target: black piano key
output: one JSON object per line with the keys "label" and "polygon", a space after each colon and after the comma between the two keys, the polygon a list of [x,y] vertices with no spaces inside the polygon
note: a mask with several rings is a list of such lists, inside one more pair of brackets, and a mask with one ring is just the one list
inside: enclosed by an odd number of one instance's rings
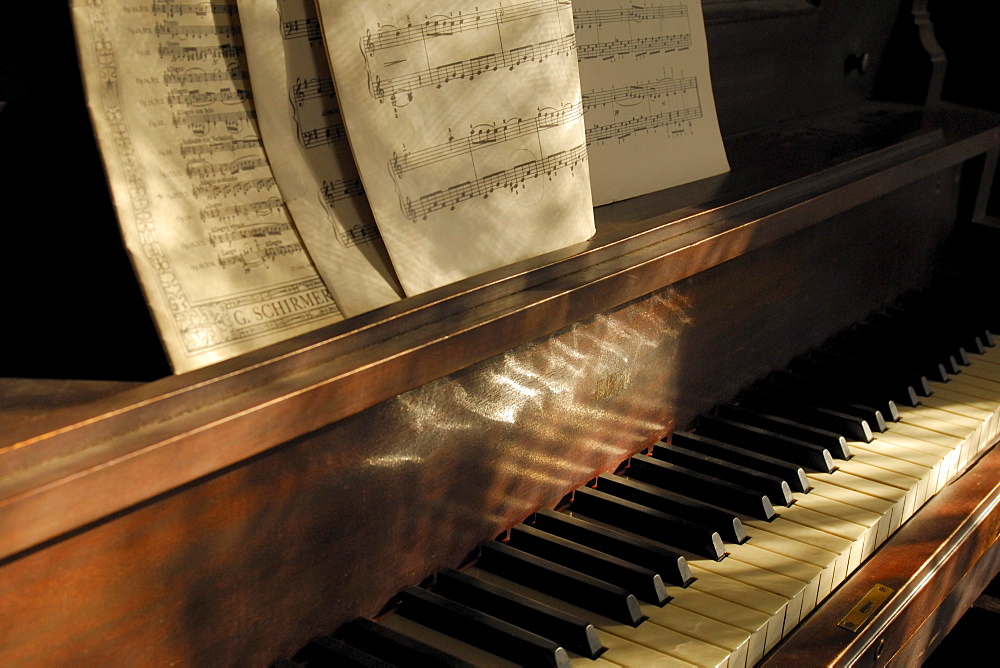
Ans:
{"label": "black piano key", "polygon": [[[663,488],[619,475],[602,474],[597,480],[597,486],[599,491],[684,520],[718,533],[723,541],[740,544],[747,540],[746,533],[741,521],[735,513]],[[670,542],[663,539],[656,539],[662,542]]]}
{"label": "black piano key", "polygon": [[475,563],[479,568],[550,595],[560,600],[597,613],[614,620],[635,627],[646,619],[635,597],[622,588],[600,580],[514,548],[503,543],[494,541],[483,545],[479,560]]}
{"label": "black piano key", "polygon": [[558,643],[525,630],[517,626],[423,589],[413,587],[400,593],[401,604],[396,613],[400,615],[495,655],[522,665],[552,666],[558,668],[567,668],[571,665],[568,653]]}
{"label": "black piano key", "polygon": [[343,641],[329,636],[324,636],[314,639],[297,652],[293,659],[294,663],[303,665],[307,668],[317,668],[333,665],[354,668],[391,668],[395,665],[361,650],[351,646]]}
{"label": "black piano key", "polygon": [[661,606],[670,600],[661,576],[656,572],[563,538],[526,525],[511,527],[508,543],[513,547],[621,587],[631,593],[639,600]]}
{"label": "black piano key", "polygon": [[919,371],[914,371],[913,367],[880,358],[863,346],[847,346],[839,344],[836,336],[823,345],[822,351],[850,361],[853,364],[865,369],[870,373],[874,373],[878,377],[891,377],[905,382],[915,390],[918,396],[930,396],[931,390],[927,376]]}
{"label": "black piano key", "polygon": [[535,514],[532,519],[533,526],[552,534],[557,535],[659,572],[666,583],[685,587],[695,580],[685,558],[680,554],[634,534],[626,534],[572,515],[545,509]]}
{"label": "black piano key", "polygon": [[836,411],[764,392],[752,388],[741,393],[738,398],[737,405],[812,425],[842,434],[849,440],[856,440],[867,443],[873,441],[873,434],[868,424],[862,419]]}
{"label": "black piano key", "polygon": [[[900,416],[894,399],[895,391],[874,381],[870,374],[862,377],[857,374],[851,374],[847,371],[806,356],[798,358],[789,363],[787,370],[811,391],[823,392],[838,401],[850,403],[855,402],[870,406],[879,411],[886,421],[899,422]],[[916,401],[916,396],[914,391],[912,400]]]}
{"label": "black piano key", "polygon": [[472,664],[409,637],[399,632],[363,618],[358,618],[340,626],[333,636],[349,645],[392,664],[401,666],[416,665],[440,668],[471,668]]}
{"label": "black piano key", "polygon": [[605,651],[593,625],[585,620],[496,585],[450,569],[443,569],[436,577],[433,590],[437,594],[518,626],[555,642],[568,650],[594,660]]}
{"label": "black piano key", "polygon": [[[917,375],[900,373],[891,369],[879,367],[872,368],[856,359],[826,350],[821,349],[810,351],[805,358],[831,368],[840,369],[849,377],[857,378],[858,385],[871,386],[873,392],[881,392],[898,404],[909,406],[919,406],[920,396],[930,396],[930,387],[925,377]],[[919,387],[912,383],[919,382]]]}
{"label": "black piano key", "polygon": [[584,487],[575,491],[572,510],[585,516],[695,554],[718,561],[726,555],[719,533],[702,525],[596,490]]}
{"label": "black piano key", "polygon": [[[765,379],[754,384],[755,389],[782,399],[806,404],[819,408],[831,410],[843,415],[852,416],[864,421],[868,425],[871,432],[885,432],[886,423],[880,411],[872,407],[847,401],[843,401],[823,390],[810,388],[807,380],[787,372],[776,372]],[[859,433],[865,433],[862,427]]]}
{"label": "black piano key", "polygon": [[739,423],[758,427],[827,448],[836,459],[848,459],[852,456],[845,438],[841,435],[836,433],[777,416],[729,404],[717,406],[716,412],[719,416]]}
{"label": "black piano key", "polygon": [[960,373],[960,366],[968,366],[969,362],[964,348],[955,341],[954,327],[944,329],[941,323],[928,315],[890,305],[884,308],[882,312],[872,314],[868,319],[869,323],[895,332],[901,336],[909,337],[909,343],[911,350],[915,347],[922,349],[945,365],[948,374]]}
{"label": "black piano key", "polygon": [[749,488],[669,462],[645,456],[634,456],[630,460],[627,476],[645,482],[757,519],[768,521],[774,518],[776,514],[769,499],[762,491]]}
{"label": "black piano key", "polygon": [[673,444],[655,444],[653,450],[653,456],[657,456],[657,450],[677,445],[714,457],[735,463],[779,477],[786,481],[794,492],[807,493],[811,488],[805,473],[801,466],[742,447],[726,443],[701,435],[688,432],[674,432],[672,437]]}
{"label": "black piano key", "polygon": [[779,477],[683,448],[678,447],[667,450],[660,450],[655,459],[671,463],[740,485],[763,492],[773,505],[790,506],[794,500],[788,483]]}
{"label": "black piano key", "polygon": [[901,342],[894,340],[891,335],[875,327],[863,325],[857,325],[851,329],[835,336],[824,345],[825,348],[864,360],[872,361],[899,370],[913,371],[932,380],[947,382],[948,374],[939,362],[919,356],[908,355],[900,347]]}
{"label": "black piano key", "polygon": [[[825,473],[833,472],[834,468],[832,456],[826,448],[776,434],[760,428],[741,424],[715,416],[701,416],[698,421],[697,432],[718,440],[760,451],[765,454]],[[767,410],[773,407],[768,404],[761,407]]]}

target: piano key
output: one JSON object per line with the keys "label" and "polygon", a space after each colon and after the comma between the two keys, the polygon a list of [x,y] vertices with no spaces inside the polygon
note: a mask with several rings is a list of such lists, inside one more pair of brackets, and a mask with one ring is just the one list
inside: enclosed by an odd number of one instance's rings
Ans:
{"label": "piano key", "polygon": [[841,487],[882,499],[891,503],[892,507],[889,513],[889,533],[895,531],[902,523],[905,514],[907,493],[897,488],[866,478],[840,472],[835,475],[815,472],[808,475],[811,481],[824,482],[835,487]]}
{"label": "piano key", "polygon": [[665,586],[659,574],[653,571],[599,551],[526,525],[518,525],[510,529],[508,544],[515,548],[623,588],[640,600],[663,606],[669,599]]}
{"label": "piano key", "polygon": [[910,448],[896,444],[888,440],[880,438],[871,444],[857,447],[859,451],[886,456],[921,466],[929,470],[930,474],[929,491],[931,495],[937,492],[946,481],[945,477],[942,472],[945,464],[943,457],[937,454],[932,454],[926,451]]}
{"label": "piano key", "polygon": [[487,666],[500,668],[515,667],[517,663],[465,642],[457,638],[397,614],[389,614],[379,620],[379,624],[393,631],[474,666]]}
{"label": "piano key", "polygon": [[697,432],[724,442],[729,442],[750,449],[761,450],[764,454],[819,471],[832,471],[834,466],[831,454],[828,450],[819,446],[779,435],[760,428],[743,425],[726,419],[713,416],[704,416],[698,419]]}
{"label": "piano key", "polygon": [[400,593],[401,604],[395,614],[405,617],[496,655],[520,664],[552,666],[556,668],[569,668],[570,661],[566,650],[557,643],[504,621],[421,588],[411,587]]}
{"label": "piano key", "polygon": [[445,668],[471,668],[473,664],[448,654],[444,652],[368,619],[358,618],[339,627],[334,637],[353,647],[377,657],[394,665],[416,665]]}
{"label": "piano key", "polygon": [[528,598],[451,569],[445,569],[436,576],[432,591],[452,600],[476,609],[554,641],[569,651],[590,658],[596,658],[605,651],[593,626],[583,618],[572,616]]}
{"label": "piano key", "polygon": [[[787,368],[792,375],[799,378],[811,389],[825,392],[835,399],[842,401],[854,401],[877,408],[887,421],[898,421],[898,412],[894,397],[902,391],[868,374],[863,374],[822,362],[812,357],[804,356],[791,361]],[[906,400],[916,402],[916,394],[906,385]]]}
{"label": "piano key", "polygon": [[786,371],[779,371],[773,373],[765,379],[754,385],[756,389],[785,398],[859,418],[865,421],[873,432],[885,431],[886,423],[881,411],[876,408],[852,401],[846,401],[824,389],[812,388],[808,379],[797,376]]}
{"label": "piano key", "polygon": [[753,609],[716,597],[693,588],[675,593],[670,605],[677,609],[689,610],[703,617],[723,622],[747,632],[749,636],[747,647],[747,665],[755,665],[762,657],[767,650],[767,641],[769,616]]}
{"label": "piano key", "polygon": [[323,636],[314,639],[301,649],[293,658],[293,664],[304,664],[308,668],[332,665],[345,666],[353,668],[391,668],[395,665],[329,636]]}
{"label": "piano key", "polygon": [[678,446],[668,448],[661,448],[653,452],[653,457],[661,461],[669,462],[750,488],[762,490],[774,505],[789,505],[792,501],[791,489],[786,481],[778,477],[689,450]]}
{"label": "piano key", "polygon": [[939,403],[935,405],[944,410],[955,410],[957,406],[967,407],[977,411],[981,411],[990,414],[990,418],[985,418],[984,435],[985,446],[990,444],[995,439],[1000,421],[1000,402],[990,400],[962,390],[966,390],[970,388],[955,388],[950,385],[940,387],[936,392]]}
{"label": "piano key", "polygon": [[[918,397],[928,396],[931,392],[928,378],[922,373],[905,364],[899,364],[890,360],[883,359],[876,354],[866,354],[865,350],[841,347],[834,342],[829,342],[820,350],[815,353],[818,359],[821,355],[826,359],[839,359],[852,367],[864,370],[878,378],[892,379],[894,383],[901,382],[913,389]],[[897,395],[894,399],[898,402],[906,403],[903,396]]]}
{"label": "piano key", "polygon": [[[729,657],[726,650],[713,644],[677,632],[650,620],[637,627],[626,625],[604,616],[591,614],[590,620],[598,631],[601,642],[608,649],[600,658],[622,665],[671,665],[677,660],[700,666],[727,666]],[[501,587],[506,588],[572,615],[582,616],[588,612],[567,601],[552,597],[545,592],[528,587],[521,583],[487,573],[481,575],[473,569],[473,574]],[[674,610],[670,605],[663,608],[647,605],[648,612],[660,614],[661,621],[680,618],[692,614],[683,609]],[[632,653],[632,657],[624,657],[619,651],[620,646]],[[615,638],[626,641],[623,646]],[[637,648],[645,648],[647,652],[640,652]]]}
{"label": "piano key", "polygon": [[[824,546],[839,555],[846,554],[847,558],[846,571],[850,572],[862,561],[861,556],[864,550],[865,528],[797,504],[781,514],[784,521],[803,525],[824,533],[829,534],[847,541],[841,549],[837,550]],[[750,527],[768,531],[767,526],[757,522],[748,522],[748,531]],[[802,532],[798,532],[798,538],[804,542],[808,542],[808,536]],[[783,531],[783,527],[780,525],[770,528],[771,532]]]}
{"label": "piano key", "polygon": [[818,496],[834,500],[866,510],[880,516],[876,540],[876,544],[880,545],[889,536],[893,503],[882,498],[877,497],[844,487],[839,487],[823,481],[813,481],[814,488],[812,493]]}
{"label": "piano key", "polygon": [[865,420],[841,412],[799,401],[789,396],[779,396],[758,390],[754,387],[740,394],[738,398],[739,405],[768,413],[772,413],[792,420],[802,422],[842,434],[848,439],[866,442],[872,439],[872,429]]}
{"label": "piano key", "polygon": [[763,492],[745,487],[668,462],[645,456],[634,456],[629,460],[628,477],[671,490],[686,496],[752,517],[768,520],[775,516],[775,512],[769,499]]}
{"label": "piano key", "polygon": [[[860,537],[850,539],[857,544],[859,540],[861,547],[860,558],[858,564],[872,554],[878,543],[879,524],[882,519],[882,515],[827,497],[816,495],[803,499],[802,507],[808,510],[834,517],[844,522],[853,524],[863,528],[864,532]],[[824,528],[835,534],[840,533],[828,524]],[[851,561],[847,566],[851,570]]]}
{"label": "piano key", "polygon": [[710,563],[704,560],[695,560],[692,564],[716,574],[727,577],[781,596],[788,600],[786,611],[786,625],[808,614],[816,605],[823,575],[825,569],[789,556],[757,547],[751,541],[735,549],[727,560],[717,563]]}
{"label": "piano key", "polygon": [[837,369],[847,376],[856,378],[859,386],[869,386],[872,392],[877,392],[892,400],[897,406],[901,404],[911,406],[918,405],[922,396],[926,396],[930,391],[925,378],[874,365],[862,362],[855,358],[839,354],[829,350],[817,349],[807,353],[805,359],[815,362],[827,368]]}
{"label": "piano key", "polygon": [[664,580],[669,584],[685,587],[691,583],[693,577],[685,559],[681,554],[666,547],[637,535],[620,532],[576,516],[570,512],[564,513],[543,509],[534,515],[531,522],[536,527],[552,534],[557,535],[653,570],[660,573]]}
{"label": "piano key", "polygon": [[882,436],[880,442],[886,444],[890,449],[895,446],[927,454],[940,460],[939,467],[939,477],[936,487],[940,489],[947,483],[958,469],[958,461],[959,451],[904,434],[894,431]]}
{"label": "piano key", "polygon": [[[751,650],[761,642],[768,650],[780,639],[785,615],[787,600],[776,595],[700,569],[690,571],[697,576],[685,589],[669,588],[672,599],[666,610],[680,603],[680,607],[744,629],[751,634]],[[626,537],[643,540],[637,535],[622,531]],[[720,614],[720,604],[724,611]]]}
{"label": "piano key", "polygon": [[762,549],[781,554],[801,562],[809,564],[820,569],[820,577],[817,590],[817,601],[821,601],[844,579],[846,571],[846,559],[837,559],[840,555],[808,543],[789,538],[780,534],[760,530],[755,527],[748,527],[748,532],[751,538],[750,545]]}
{"label": "piano key", "polygon": [[719,416],[742,424],[759,427],[777,433],[827,448],[835,458],[845,459],[851,456],[845,439],[842,435],[781,417],[768,414],[729,404],[717,406],[715,410]]}
{"label": "piano key", "polygon": [[624,623],[636,626],[645,620],[637,600],[626,590],[516,549],[499,542],[493,541],[482,546],[478,567],[543,591],[584,608]]}
{"label": "piano key", "polygon": [[751,468],[780,478],[786,481],[793,492],[807,492],[809,488],[805,473],[801,466],[759,453],[700,435],[687,432],[674,432],[671,437],[672,443],[664,443],[654,444],[652,455],[656,456],[659,449],[676,446],[686,448],[703,454]]}
{"label": "piano key", "polygon": [[904,460],[887,457],[875,451],[865,451],[858,447],[858,452],[855,458],[856,462],[868,466],[871,474],[881,481],[892,484],[892,480],[882,471],[892,474],[899,474],[905,478],[892,478],[899,482],[901,486],[908,486],[914,490],[915,496],[914,501],[915,509],[920,507],[933,493],[933,486],[937,479],[937,472],[931,468],[909,462]]}
{"label": "piano key", "polygon": [[[641,481],[632,479],[619,475],[602,474],[597,480],[598,490],[622,499],[675,516],[717,532],[721,539],[727,542],[740,544],[747,539],[739,518],[733,513]],[[671,544],[672,537],[665,534],[647,536],[662,543]],[[676,546],[682,549],[689,549],[680,545]]]}

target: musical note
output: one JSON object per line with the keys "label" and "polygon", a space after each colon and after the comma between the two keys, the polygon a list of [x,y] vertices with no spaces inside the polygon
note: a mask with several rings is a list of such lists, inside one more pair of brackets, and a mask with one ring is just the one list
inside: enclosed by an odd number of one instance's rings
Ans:
{"label": "musical note", "polygon": [[164,84],[179,84],[183,85],[195,83],[223,82],[249,79],[249,74],[237,62],[225,70],[217,69],[211,72],[193,68],[185,70],[181,68],[172,67],[165,70],[162,79]]}
{"label": "musical note", "polygon": [[171,106],[204,106],[217,103],[228,104],[237,104],[250,99],[252,96],[249,90],[224,88],[218,91],[182,90],[170,91],[167,96],[167,103]]}
{"label": "musical note", "polygon": [[241,27],[237,25],[181,25],[177,22],[169,21],[165,22],[157,22],[154,31],[157,36],[196,38],[210,36],[233,37],[241,34]]}
{"label": "musical note", "polygon": [[158,51],[161,60],[177,61],[181,60],[192,61],[208,61],[217,62],[221,60],[231,60],[241,58],[244,54],[244,46],[229,44],[206,46],[183,46],[175,44],[166,44],[159,46]]}
{"label": "musical note", "polygon": [[401,206],[404,215],[411,220],[419,218],[426,220],[431,213],[444,209],[454,210],[457,204],[481,197],[487,198],[497,190],[505,189],[515,193],[529,179],[546,175],[551,179],[557,172],[567,169],[572,171],[575,166],[587,160],[587,152],[586,145],[582,144],[520,165],[473,180],[467,181],[420,196],[414,203],[409,197]]}
{"label": "musical note", "polygon": [[463,156],[485,147],[536,134],[545,129],[570,124],[583,117],[583,102],[567,103],[558,109],[548,108],[539,110],[535,117],[526,119],[509,119],[497,124],[481,124],[471,127],[467,137],[457,138],[451,137],[449,141],[422,149],[393,154],[389,167],[397,179],[406,172],[433,164],[459,156]]}
{"label": "musical note", "polygon": [[226,2],[206,3],[188,3],[169,1],[151,3],[151,12],[154,16],[163,14],[169,17],[189,15],[204,17],[209,14],[218,15],[234,16],[238,15],[236,4]]}
{"label": "musical note", "polygon": [[212,198],[241,196],[253,192],[257,193],[275,188],[276,184],[273,177],[266,177],[221,184],[201,184],[192,188],[192,194],[198,198],[207,197]]}
{"label": "musical note", "polygon": [[[242,204],[224,205],[213,203],[201,209],[199,215],[203,223],[212,220],[225,220],[244,217],[249,215],[262,216],[268,216],[285,207],[284,201],[277,197],[270,197],[266,199]],[[284,226],[283,230],[290,230],[289,223],[282,223]]]}

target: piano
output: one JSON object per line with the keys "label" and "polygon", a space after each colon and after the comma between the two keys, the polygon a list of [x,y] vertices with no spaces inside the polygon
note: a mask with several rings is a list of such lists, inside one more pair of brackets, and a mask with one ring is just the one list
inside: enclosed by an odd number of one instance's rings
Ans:
{"label": "piano", "polygon": [[[406,633],[433,647],[454,630],[472,662],[525,661],[516,632],[483,649],[460,630],[472,622],[436,599],[470,579],[537,600],[595,627],[596,646],[552,652],[554,663],[647,665],[912,664],[920,661],[1000,568],[1000,453],[993,446],[1000,423],[999,348],[988,344],[999,320],[988,272],[996,252],[994,176],[1000,144],[1000,114],[943,101],[947,64],[924,0],[704,0],[715,90],[732,173],[599,208],[593,240],[424,294],[271,347],[189,373],[168,377],[147,321],[139,317],[82,362],[108,360],[130,334],[146,356],[107,362],[125,371],[55,375],[48,364],[61,355],[54,332],[23,335],[6,365],[20,375],[0,381],[0,651],[7,665],[111,664],[314,665],[358,655],[348,636],[380,638],[384,650]],[[701,541],[647,536],[668,514],[617,494],[616,486],[661,497],[703,493],[687,481],[664,483],[643,469],[697,467],[722,460],[703,449],[753,419],[828,435],[831,427],[780,412],[793,405],[812,413],[834,386],[845,391],[823,415],[854,413],[839,460],[827,448],[801,466],[809,492],[757,501],[763,519],[740,505],[724,536],[713,527]],[[578,521],[592,533],[663,564],[612,618],[573,586],[552,595],[556,574],[527,565],[542,560],[577,563],[552,537]],[[22,126],[15,99],[0,112],[0,138],[10,143]],[[926,367],[898,369],[946,338],[954,347]],[[135,305],[134,284],[113,280],[108,298]],[[762,462],[772,437],[734,439]],[[875,393],[895,375],[910,374],[900,397]],[[96,265],[104,252],[94,243],[73,249]],[[48,303],[38,298],[31,322],[46,323]],[[106,211],[106,192],[79,193]],[[882,401],[881,425],[868,402]],[[729,504],[715,491],[710,506]]]}

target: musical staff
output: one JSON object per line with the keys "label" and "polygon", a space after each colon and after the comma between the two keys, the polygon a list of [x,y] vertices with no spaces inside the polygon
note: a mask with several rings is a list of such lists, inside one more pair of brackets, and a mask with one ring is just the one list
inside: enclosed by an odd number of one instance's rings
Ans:
{"label": "musical staff", "polygon": [[155,26],[155,35],[162,36],[192,38],[215,36],[230,38],[241,34],[241,27],[237,25],[182,25],[177,22],[166,21],[168,22],[157,22]]}
{"label": "musical staff", "polygon": [[[252,215],[259,216],[269,216],[286,206],[281,198],[275,197],[270,197],[264,200],[241,204],[225,205],[214,203],[202,208],[199,213],[200,219],[204,222],[211,220],[226,220],[236,218],[241,218]],[[285,231],[291,228],[287,223],[283,223]],[[213,246],[217,242],[213,241]]]}
{"label": "musical staff", "polygon": [[191,3],[177,2],[170,0],[151,3],[151,12],[154,16],[162,14],[169,17],[191,15],[205,17],[210,14],[232,16],[238,15],[236,4],[230,2],[202,3]]}
{"label": "musical staff", "polygon": [[187,166],[186,171],[189,177],[209,178],[209,177],[234,175],[244,171],[250,171],[267,165],[267,161],[260,155],[243,157],[227,163],[210,163],[202,161],[189,162]]}
{"label": "musical staff", "polygon": [[415,202],[408,197],[402,207],[406,217],[414,221],[419,218],[426,220],[429,214],[442,209],[454,210],[457,204],[480,197],[487,198],[497,190],[505,189],[515,193],[529,180],[545,175],[551,179],[557,171],[568,169],[573,172],[575,166],[587,160],[587,148],[582,144],[575,147],[520,164],[514,167],[479,178],[454,185],[448,188],[420,196]]}
{"label": "musical staff", "polygon": [[266,177],[221,184],[200,184],[192,188],[192,194],[197,198],[239,197],[252,192],[259,193],[276,187],[274,177]]}
{"label": "musical staff", "polygon": [[692,91],[697,91],[697,80],[694,76],[678,79],[666,78],[644,84],[637,84],[583,94],[583,107],[585,111],[609,104],[617,104],[623,106],[631,106],[644,101],[649,101],[673,94],[681,94]]}
{"label": "musical staff", "polygon": [[649,37],[641,37],[622,41],[618,40],[581,45],[577,47],[578,58],[582,61],[597,58],[608,60],[630,56],[641,58],[666,52],[688,49],[691,45],[691,37],[690,33],[673,35],[661,35]]}
{"label": "musical staff", "polygon": [[357,247],[381,239],[381,235],[377,227],[373,222],[369,224],[358,224],[347,230],[338,232],[338,238],[345,248]]}
{"label": "musical staff", "polygon": [[616,137],[620,142],[638,132],[654,130],[669,125],[702,118],[702,109],[699,107],[674,110],[633,118],[625,121],[602,125],[587,126],[587,146]]}
{"label": "musical staff", "polygon": [[606,24],[640,22],[679,18],[687,19],[689,15],[688,7],[684,5],[632,5],[627,7],[592,9],[573,9],[574,25],[576,30],[599,28]]}
{"label": "musical staff", "polygon": [[565,9],[571,5],[570,0],[533,0],[508,7],[478,11],[455,15],[438,15],[427,17],[423,23],[409,23],[404,27],[397,27],[390,25],[379,26],[375,35],[368,30],[361,41],[361,48],[371,58],[377,51],[395,48],[440,37],[452,36],[463,32],[493,28],[498,28],[504,24],[516,21],[536,18]]}
{"label": "musical staff", "polygon": [[241,249],[228,249],[219,253],[217,260],[219,265],[224,268],[231,265],[240,265],[248,273],[273,261],[284,256],[299,254],[303,251],[300,243],[290,243],[274,245],[269,244],[261,248],[257,239],[253,239],[253,243],[245,243]]}
{"label": "musical staff", "polygon": [[204,106],[217,103],[228,104],[237,104],[250,99],[252,95],[249,90],[224,88],[218,91],[182,90],[170,91],[167,96],[167,103],[171,106]]}
{"label": "musical staff", "polygon": [[261,148],[261,143],[259,137],[248,137],[244,138],[234,138],[215,141],[208,143],[201,142],[193,143],[184,143],[179,149],[181,157],[202,156],[206,155],[211,156],[217,153],[230,153],[243,150],[253,150]]}
{"label": "musical staff", "polygon": [[313,41],[321,40],[321,28],[317,17],[308,17],[284,21],[282,23],[282,38],[288,40],[303,38]]}
{"label": "musical staff", "polygon": [[495,71],[499,68],[506,68],[511,70],[524,63],[541,61],[552,56],[568,56],[572,54],[576,46],[574,33],[563,37],[515,48],[497,53],[491,53],[418,71],[395,77],[383,79],[377,75],[370,82],[372,96],[381,102],[388,96],[394,105],[398,103],[397,94],[406,93],[408,101],[412,101],[412,92],[417,89],[430,86],[439,87],[453,80],[470,80],[487,72]]}
{"label": "musical staff", "polygon": [[291,87],[290,97],[294,100],[297,105],[301,106],[308,101],[322,98],[326,98],[333,104],[324,106],[324,111],[337,111],[334,84],[331,77],[312,77],[307,79],[297,78],[295,84]]}
{"label": "musical staff", "polygon": [[346,139],[346,129],[341,121],[335,121],[330,124],[325,126],[303,130],[299,132],[299,142],[303,147],[308,149],[320,146],[325,146]]}
{"label": "musical staff", "polygon": [[252,127],[252,122],[256,117],[256,112],[252,110],[248,111],[236,111],[218,112],[195,110],[177,112],[173,113],[173,126],[179,128],[188,126],[195,135],[205,135],[209,129],[216,130],[221,123],[230,134],[245,130],[248,126]]}
{"label": "musical staff", "polygon": [[360,178],[356,178],[349,180],[341,180],[331,181],[323,180],[320,192],[323,202],[332,209],[337,201],[360,196],[364,194],[364,189]]}
{"label": "musical staff", "polygon": [[282,235],[291,230],[291,225],[286,222],[276,223],[272,222],[256,224],[228,226],[219,230],[212,231],[209,235],[209,241],[212,246],[250,239]]}
{"label": "musical staff", "polygon": [[160,45],[158,51],[161,60],[170,60],[175,62],[181,60],[192,61],[210,61],[214,63],[223,60],[231,60],[243,57],[244,53],[244,46],[229,44],[206,46],[183,46],[176,44]]}
{"label": "musical staff", "polygon": [[248,80],[249,75],[239,63],[233,63],[225,70],[216,70],[209,72],[195,68],[187,69],[172,67],[165,70],[162,78],[163,84],[178,84],[183,85],[195,83],[209,83]]}
{"label": "musical staff", "polygon": [[397,179],[406,172],[456,157],[470,154],[477,150],[519,138],[537,134],[541,130],[574,122],[583,117],[583,102],[574,103],[567,103],[558,109],[548,108],[540,110],[535,117],[527,119],[516,118],[503,121],[499,123],[481,124],[471,127],[467,137],[459,138],[449,137],[448,142],[413,151],[394,152],[388,166]]}

